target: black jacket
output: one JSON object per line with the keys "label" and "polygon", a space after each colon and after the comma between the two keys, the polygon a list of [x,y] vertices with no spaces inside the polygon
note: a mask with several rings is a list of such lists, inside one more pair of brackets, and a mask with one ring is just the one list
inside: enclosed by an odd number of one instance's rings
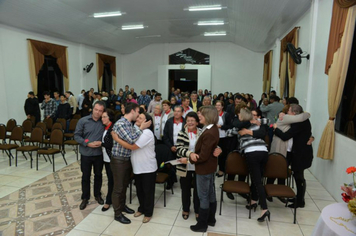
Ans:
{"label": "black jacket", "polygon": [[[173,129],[174,121],[174,117],[172,117],[167,120],[165,125],[162,139],[165,145],[167,145],[170,149],[173,145],[174,147],[173,135],[174,127]],[[182,130],[184,130],[185,123],[185,119],[182,117],[183,119]]]}
{"label": "black jacket", "polygon": [[113,122],[107,131],[106,135],[104,137],[104,142],[102,142],[102,146],[105,148],[108,155],[111,160],[112,155],[113,139],[111,133],[111,132],[113,128]]}
{"label": "black jacket", "polygon": [[[197,110],[200,110],[198,109],[202,106],[202,102],[198,100],[197,101]],[[191,99],[189,105],[189,106],[193,108],[193,105]]]}
{"label": "black jacket", "polygon": [[293,138],[292,156],[291,165],[293,171],[303,170],[308,168],[311,166],[313,158],[313,152],[312,145],[307,145],[308,140],[311,136],[311,124],[308,118],[306,121],[292,124],[291,123],[291,127],[287,132],[283,133],[279,128],[275,129],[275,134],[279,137],[284,141],[288,140],[291,138]]}
{"label": "black jacket", "polygon": [[67,120],[70,119],[72,113],[71,108],[69,104],[70,103],[63,103],[65,104],[60,103],[57,108],[56,117],[57,118],[63,118]]}
{"label": "black jacket", "polygon": [[37,99],[38,98],[27,98],[25,102],[24,108],[26,115],[29,115],[36,116],[40,114],[39,103]]}

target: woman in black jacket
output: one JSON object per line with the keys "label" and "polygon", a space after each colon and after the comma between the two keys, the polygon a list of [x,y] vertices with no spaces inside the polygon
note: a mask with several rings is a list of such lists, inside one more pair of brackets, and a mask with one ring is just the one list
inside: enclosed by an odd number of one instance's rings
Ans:
{"label": "woman in black jacket", "polygon": [[89,91],[85,93],[85,97],[82,104],[82,112],[81,116],[83,117],[89,115],[91,113],[92,109],[93,98],[92,97],[92,93],[93,92]]}
{"label": "woman in black jacket", "polygon": [[112,131],[115,114],[114,113],[111,109],[107,109],[103,112],[102,117],[102,122],[105,126],[105,130],[103,134],[102,141],[102,147],[104,163],[108,180],[108,192],[107,194],[105,203],[103,207],[102,206],[102,211],[107,211],[112,203],[113,180],[113,175],[110,166],[110,160],[112,156],[111,149],[112,151],[113,143],[113,139],[111,135],[111,131]]}

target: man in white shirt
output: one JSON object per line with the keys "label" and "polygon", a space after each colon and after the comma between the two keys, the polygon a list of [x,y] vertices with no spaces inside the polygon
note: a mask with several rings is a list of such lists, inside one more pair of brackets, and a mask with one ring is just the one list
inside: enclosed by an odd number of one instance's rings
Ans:
{"label": "man in white shirt", "polygon": [[184,119],[186,115],[186,114],[193,111],[194,113],[194,111],[189,105],[190,101],[189,97],[186,97],[186,96],[182,98],[182,104],[183,110],[183,114],[182,115]]}

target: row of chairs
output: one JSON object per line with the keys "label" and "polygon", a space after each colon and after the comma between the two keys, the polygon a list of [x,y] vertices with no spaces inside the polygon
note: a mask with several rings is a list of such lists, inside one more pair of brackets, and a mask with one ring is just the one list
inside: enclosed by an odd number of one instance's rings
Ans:
{"label": "row of chairs", "polygon": [[[75,127],[78,121],[77,119],[71,119],[69,127],[69,133],[64,133],[64,128],[66,124],[66,120],[58,119],[56,123],[53,124],[53,120],[49,119],[45,120],[49,123],[43,122],[38,122],[34,128],[32,126],[32,121],[29,119],[24,121],[22,126],[17,126],[16,120],[10,119],[7,123],[8,127],[0,123],[0,141],[1,139],[0,150],[3,150],[9,158],[9,164],[11,167],[11,159],[15,159],[16,166],[17,166],[18,151],[22,152],[26,160],[27,160],[25,153],[29,154],[31,161],[31,169],[32,167],[32,152],[37,151],[36,161],[37,171],[38,169],[38,157],[42,154],[47,162],[46,155],[48,156],[49,160],[53,165],[53,171],[55,171],[54,154],[61,153],[66,164],[67,164],[64,154],[65,154],[65,145],[74,146],[74,151],[76,154],[78,161],[78,144],[74,139],[73,141]],[[11,151],[16,149],[16,157],[14,157]],[[53,145],[58,145],[58,148],[54,149]],[[64,141],[64,136],[68,140]],[[52,155],[52,160],[51,162],[50,155]],[[28,146],[24,144],[28,142]]]}
{"label": "row of chairs", "polygon": [[[229,153],[226,161],[226,170],[224,174],[224,181],[221,188],[220,209],[220,214],[221,216],[223,197],[223,192],[237,193],[242,194],[249,194],[251,202],[251,191],[249,183],[249,172],[245,157],[243,157],[238,151],[234,151]],[[264,174],[263,178],[273,178],[288,179],[289,171],[286,159],[282,154],[276,153],[270,153],[268,159],[268,161],[265,167]],[[270,184],[265,184],[264,186],[267,197],[278,197],[290,199],[294,199],[294,206],[296,206],[296,195],[290,186],[286,185]],[[226,176],[229,174],[234,175],[243,175],[248,176],[247,181],[248,182],[242,181],[226,180]],[[294,225],[296,222],[296,208],[294,208]],[[251,217],[251,208],[249,211],[249,220]]]}

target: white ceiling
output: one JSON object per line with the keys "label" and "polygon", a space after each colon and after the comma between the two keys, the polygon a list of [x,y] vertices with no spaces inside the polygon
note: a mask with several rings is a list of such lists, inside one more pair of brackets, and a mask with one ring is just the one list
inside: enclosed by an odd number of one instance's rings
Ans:
{"label": "white ceiling", "polygon": [[[256,52],[266,52],[274,43],[276,38],[280,37],[289,29],[294,26],[296,21],[310,8],[311,0],[0,0],[0,23],[6,25],[74,42],[81,43],[122,53],[132,53],[152,43],[212,42],[231,42]],[[220,5],[228,8],[218,11],[191,12],[183,10],[189,6]],[[92,18],[94,12],[121,11],[127,13],[121,16],[105,18]],[[223,20],[229,24],[221,26],[198,26],[193,24],[203,20]],[[141,30],[121,30],[121,25],[142,23],[147,27]],[[211,31],[226,31],[228,36],[203,37],[204,32]],[[140,38],[140,36],[161,35],[161,38]]]}

